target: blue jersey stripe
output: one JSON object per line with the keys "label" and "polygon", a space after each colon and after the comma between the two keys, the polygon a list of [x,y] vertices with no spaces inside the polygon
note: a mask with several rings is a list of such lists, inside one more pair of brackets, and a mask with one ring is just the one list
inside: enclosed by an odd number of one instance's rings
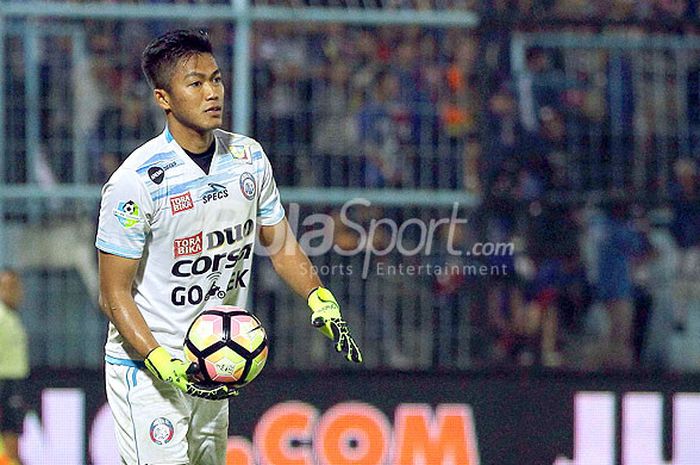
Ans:
{"label": "blue jersey stripe", "polygon": [[142,255],[142,250],[132,250],[128,249],[108,243],[103,240],[98,238],[95,244],[97,248],[104,252],[126,258],[135,259],[140,259]]}
{"label": "blue jersey stripe", "polygon": [[145,368],[145,362],[138,360],[124,359],[113,357],[105,354],[105,361],[110,364],[114,365],[130,367],[137,368]]}

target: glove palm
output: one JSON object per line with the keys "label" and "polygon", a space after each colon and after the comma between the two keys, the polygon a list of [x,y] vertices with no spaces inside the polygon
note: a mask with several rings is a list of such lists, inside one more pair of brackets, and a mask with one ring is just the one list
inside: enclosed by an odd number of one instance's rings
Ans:
{"label": "glove palm", "polygon": [[146,366],[151,373],[159,379],[173,385],[182,391],[191,396],[203,398],[211,400],[221,400],[238,395],[238,390],[225,385],[216,384],[212,385],[207,385],[193,381],[199,370],[196,364],[187,364],[182,360],[172,357],[164,347],[160,346],[151,351],[144,361]]}

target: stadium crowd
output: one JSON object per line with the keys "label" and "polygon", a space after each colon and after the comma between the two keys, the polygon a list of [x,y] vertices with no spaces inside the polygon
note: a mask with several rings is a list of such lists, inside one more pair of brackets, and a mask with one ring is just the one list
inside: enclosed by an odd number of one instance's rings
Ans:
{"label": "stadium crowd", "polygon": [[[696,35],[697,1],[664,0],[584,2],[575,0],[405,1],[376,2],[258,0],[256,4],[458,9],[479,11],[484,21],[478,30],[370,26],[257,24],[253,38],[254,88],[253,134],[266,147],[281,186],[444,189],[465,190],[482,198],[482,205],[473,213],[462,239],[516,243],[516,254],[488,259],[508,266],[508,275],[487,277],[474,287],[462,277],[425,278],[441,308],[469,314],[473,327],[471,347],[474,364],[498,363],[596,368],[667,365],[663,334],[684,330],[687,302],[695,296],[700,242],[700,192],[697,162],[697,133],[667,137],[650,129],[659,118],[653,98],[646,102],[639,96],[661,84],[655,76],[631,76],[632,62],[623,57],[617,64],[601,51],[586,51],[584,59],[573,60],[576,50],[528,47],[520,75],[514,75],[511,48],[514,32],[540,29],[539,19],[552,19],[549,31],[612,32],[641,36],[670,28],[677,34]],[[153,35],[170,27],[164,22],[85,21],[89,59],[72,70],[60,54],[44,52],[41,58],[42,106],[42,154],[35,166],[27,167],[21,142],[26,138],[26,127],[10,118],[8,150],[18,162],[7,168],[9,183],[37,179],[47,182],[73,182],[72,155],[75,128],[90,136],[87,150],[91,165],[89,181],[102,184],[128,153],[162,126],[145,87],[132,50],[140,50]],[[663,95],[673,117],[682,113],[694,130],[700,128],[700,58],[692,54],[683,94]],[[25,96],[22,45],[8,47],[10,67],[6,96],[10,111],[22,109]],[[234,30],[224,22],[207,25],[214,43],[223,44],[221,68],[230,73]],[[606,342],[600,316],[619,329],[629,325],[629,340]],[[77,72],[81,86],[59,85],[60,76]],[[629,147],[646,156],[640,175],[631,170],[637,159]],[[657,278],[678,269],[678,276],[662,289]],[[70,54],[70,42],[51,42]],[[174,0],[153,3],[228,3]],[[64,106],[56,92],[73,95]],[[464,299],[464,292],[481,293],[482,298]],[[372,214],[402,215],[388,208]],[[464,336],[456,331],[446,339]]]}

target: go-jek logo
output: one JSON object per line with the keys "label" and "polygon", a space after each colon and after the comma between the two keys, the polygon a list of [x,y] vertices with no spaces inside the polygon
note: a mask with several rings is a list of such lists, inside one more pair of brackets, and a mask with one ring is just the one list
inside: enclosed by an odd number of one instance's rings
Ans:
{"label": "go-jek logo", "polygon": [[122,226],[125,228],[131,228],[138,224],[140,220],[139,212],[140,213],[139,205],[130,200],[125,202],[119,202],[117,208],[113,210],[114,215]]}

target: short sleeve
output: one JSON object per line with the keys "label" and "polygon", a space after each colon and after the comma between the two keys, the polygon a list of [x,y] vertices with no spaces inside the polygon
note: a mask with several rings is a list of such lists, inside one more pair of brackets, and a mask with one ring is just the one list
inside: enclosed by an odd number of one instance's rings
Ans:
{"label": "short sleeve", "polygon": [[284,208],[281,203],[279,192],[273,174],[272,167],[266,155],[262,151],[262,179],[260,183],[260,194],[258,198],[258,211],[257,215],[259,219],[260,224],[264,226],[270,226],[278,223],[284,218],[285,214]]}
{"label": "short sleeve", "polygon": [[152,202],[144,186],[134,172],[118,170],[103,187],[96,242],[96,247],[101,251],[123,257],[135,259],[141,258],[149,228],[148,218],[152,217]]}

